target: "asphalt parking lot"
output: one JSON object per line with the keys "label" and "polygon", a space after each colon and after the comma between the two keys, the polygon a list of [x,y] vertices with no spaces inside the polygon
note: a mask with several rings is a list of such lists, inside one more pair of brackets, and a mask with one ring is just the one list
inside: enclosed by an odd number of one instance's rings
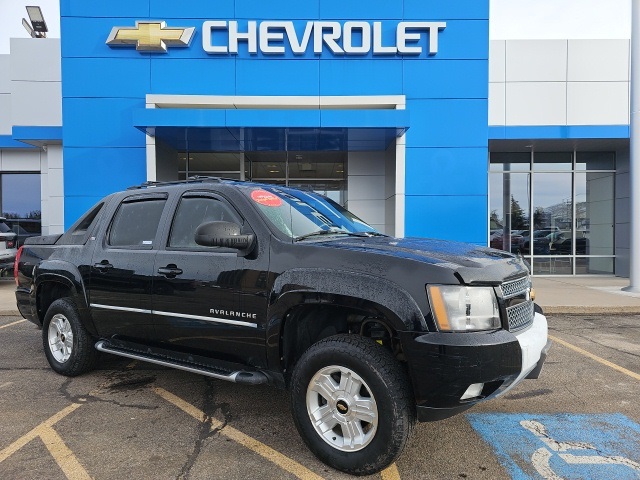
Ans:
{"label": "asphalt parking lot", "polygon": [[[302,442],[290,418],[287,393],[268,387],[242,386],[106,355],[101,358],[98,371],[70,380],[51,371],[43,355],[40,330],[18,317],[0,316],[0,479],[122,479],[212,479],[348,478],[315,459]],[[640,316],[571,316],[549,315],[550,333],[556,340],[540,379],[526,381],[504,397],[479,406],[462,415],[440,422],[418,424],[410,443],[395,465],[373,478],[398,479],[594,478],[640,478]]]}

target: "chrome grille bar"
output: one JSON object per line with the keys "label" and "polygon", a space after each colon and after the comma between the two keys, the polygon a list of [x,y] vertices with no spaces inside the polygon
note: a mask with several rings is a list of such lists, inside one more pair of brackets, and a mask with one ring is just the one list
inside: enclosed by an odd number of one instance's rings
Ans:
{"label": "chrome grille bar", "polygon": [[528,275],[519,279],[511,281],[505,282],[501,285],[504,300],[505,299],[511,298],[521,294],[525,294],[530,288],[530,280]]}
{"label": "chrome grille bar", "polygon": [[507,314],[509,327],[509,331],[515,331],[523,329],[532,324],[534,316],[534,305],[532,301],[529,300],[507,308]]}

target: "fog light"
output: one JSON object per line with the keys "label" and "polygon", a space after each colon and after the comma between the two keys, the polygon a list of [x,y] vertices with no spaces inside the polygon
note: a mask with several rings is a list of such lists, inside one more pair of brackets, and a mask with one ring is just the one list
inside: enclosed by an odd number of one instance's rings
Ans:
{"label": "fog light", "polygon": [[460,399],[461,400],[465,400],[471,398],[477,397],[481,395],[483,387],[484,387],[484,383],[479,383],[470,385]]}

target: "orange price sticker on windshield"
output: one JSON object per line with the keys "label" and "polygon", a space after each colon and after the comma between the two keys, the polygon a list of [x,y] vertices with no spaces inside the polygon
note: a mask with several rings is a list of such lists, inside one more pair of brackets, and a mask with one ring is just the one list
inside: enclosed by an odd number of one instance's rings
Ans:
{"label": "orange price sticker on windshield", "polygon": [[274,194],[262,189],[258,189],[251,192],[251,196],[252,200],[261,205],[272,207],[280,207],[283,203],[281,198]]}

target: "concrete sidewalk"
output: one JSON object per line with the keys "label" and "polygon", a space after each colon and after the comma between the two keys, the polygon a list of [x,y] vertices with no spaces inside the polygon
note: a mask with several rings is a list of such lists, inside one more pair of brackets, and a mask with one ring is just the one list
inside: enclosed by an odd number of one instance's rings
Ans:
{"label": "concrete sidewalk", "polygon": [[[628,279],[609,276],[599,276],[597,277],[534,277],[533,282],[536,295],[536,301],[543,309],[545,313],[572,314],[640,314],[640,294],[624,292],[621,289],[629,284]],[[18,315],[14,294],[15,284],[13,278],[2,278],[0,282],[0,315]]]}

